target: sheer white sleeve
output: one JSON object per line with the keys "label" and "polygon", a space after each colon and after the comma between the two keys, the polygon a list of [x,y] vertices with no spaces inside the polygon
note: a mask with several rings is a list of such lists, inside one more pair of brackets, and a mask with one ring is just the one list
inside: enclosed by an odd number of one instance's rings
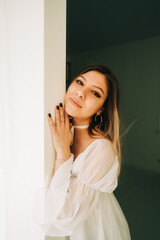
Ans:
{"label": "sheer white sleeve", "polygon": [[72,234],[77,227],[85,221],[90,213],[97,204],[100,192],[106,192],[111,193],[117,187],[117,180],[118,160],[113,151],[111,143],[105,140],[106,141],[96,141],[91,144],[81,156],[82,164],[79,173],[75,175],[72,174],[73,160],[74,156],[72,153],[70,158],[58,168],[49,185],[46,189],[41,189],[36,192],[36,196],[35,207],[33,213],[33,218],[45,231],[46,235],[55,236],[67,236]]}

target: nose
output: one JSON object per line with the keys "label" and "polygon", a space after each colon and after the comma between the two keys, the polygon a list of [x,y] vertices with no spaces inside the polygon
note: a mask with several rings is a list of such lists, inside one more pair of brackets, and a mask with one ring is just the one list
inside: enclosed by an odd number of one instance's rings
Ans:
{"label": "nose", "polygon": [[84,91],[80,90],[77,90],[77,93],[76,93],[78,97],[84,99],[85,97],[85,95]]}

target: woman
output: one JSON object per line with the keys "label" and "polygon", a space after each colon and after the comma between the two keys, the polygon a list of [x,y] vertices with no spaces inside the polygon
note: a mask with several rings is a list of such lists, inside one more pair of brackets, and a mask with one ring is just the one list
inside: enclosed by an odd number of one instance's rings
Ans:
{"label": "woman", "polygon": [[[119,134],[119,117],[118,113],[119,103],[119,91],[117,79],[114,75],[107,67],[100,65],[90,65],[79,73],[70,85],[64,98],[64,102],[55,108],[55,123],[49,113],[48,120],[51,131],[52,139],[56,152],[56,159],[53,171],[48,179],[47,186],[45,190],[45,205],[44,203],[45,219],[40,223],[40,219],[44,218],[39,213],[40,209],[36,203],[34,214],[34,219],[45,229],[46,235],[55,236],[70,236],[70,240],[130,240],[130,234],[127,222],[123,213],[113,193],[114,190],[117,186],[117,181],[120,171],[121,156]],[[72,124],[68,119],[72,118]],[[40,196],[36,199],[40,201]]]}

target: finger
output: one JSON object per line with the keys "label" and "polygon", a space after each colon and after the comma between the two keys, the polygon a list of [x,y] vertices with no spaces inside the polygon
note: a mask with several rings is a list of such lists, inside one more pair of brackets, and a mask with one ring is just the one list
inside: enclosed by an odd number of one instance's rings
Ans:
{"label": "finger", "polygon": [[64,112],[63,104],[61,102],[59,106],[60,106],[60,111],[59,109],[60,113],[60,123],[63,124],[64,124],[65,121]]}
{"label": "finger", "polygon": [[55,108],[55,123],[56,127],[59,127],[60,125],[60,117],[59,108],[58,104]]}
{"label": "finger", "polygon": [[[47,115],[50,128],[52,133],[54,133],[55,127],[55,125],[53,121],[52,116],[50,118],[49,115]],[[51,115],[51,114],[50,113],[50,115]]]}

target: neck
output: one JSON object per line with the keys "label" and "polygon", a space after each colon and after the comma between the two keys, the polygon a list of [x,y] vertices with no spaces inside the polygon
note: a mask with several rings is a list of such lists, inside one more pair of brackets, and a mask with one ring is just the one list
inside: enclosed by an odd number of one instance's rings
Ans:
{"label": "neck", "polygon": [[90,119],[91,118],[77,118],[73,117],[72,120],[73,127],[74,126],[84,126],[89,125]]}
{"label": "neck", "polygon": [[89,125],[72,125],[71,129],[74,134],[74,136],[78,136],[77,137],[88,134],[88,129]]}
{"label": "neck", "polygon": [[71,129],[74,135],[74,138],[73,142],[83,142],[88,136],[88,129],[89,125],[85,124],[87,125],[72,125]]}
{"label": "neck", "polygon": [[74,118],[72,120],[72,125],[71,129],[74,135],[73,143],[74,142],[78,142],[78,143],[82,142],[86,139],[87,139],[89,135],[88,132],[89,123],[90,119]]}

